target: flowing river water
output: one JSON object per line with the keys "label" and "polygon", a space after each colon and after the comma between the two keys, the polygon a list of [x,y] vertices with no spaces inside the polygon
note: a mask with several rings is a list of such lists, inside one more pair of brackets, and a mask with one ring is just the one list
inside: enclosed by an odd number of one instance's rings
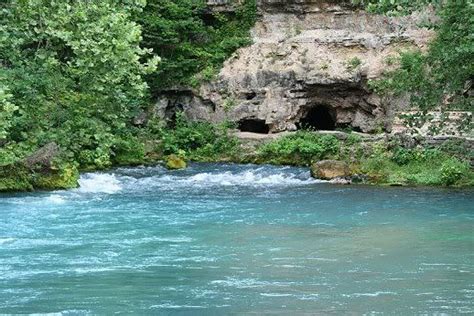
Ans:
{"label": "flowing river water", "polygon": [[187,170],[170,172],[160,167],[124,168],[102,173],[82,174],[80,182],[82,188],[66,191],[0,195],[0,314],[47,313],[65,315],[111,314],[117,312],[128,314],[177,314],[181,315],[266,314],[364,314],[429,315],[474,314],[474,191],[436,188],[394,188],[363,186],[338,186],[311,179],[306,168],[209,164],[194,164]]}

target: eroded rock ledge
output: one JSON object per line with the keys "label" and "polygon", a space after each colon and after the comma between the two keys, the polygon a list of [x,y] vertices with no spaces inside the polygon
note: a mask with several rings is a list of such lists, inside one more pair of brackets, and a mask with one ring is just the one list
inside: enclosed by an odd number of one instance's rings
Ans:
{"label": "eroded rock ledge", "polygon": [[[226,63],[215,80],[202,85],[198,90],[188,89],[172,89],[164,92],[158,99],[155,111],[159,117],[171,118],[177,110],[182,110],[189,119],[216,122],[227,120],[237,122],[241,131],[264,133],[291,131],[307,126],[322,130],[349,127],[360,132],[390,131],[395,112],[403,109],[406,105],[403,99],[383,99],[371,92],[367,85],[368,80],[378,78],[387,66],[387,59],[391,56],[396,56],[400,50],[415,48],[425,48],[434,33],[418,26],[432,18],[431,12],[419,13],[407,17],[393,18],[366,13],[341,1],[321,0],[258,0],[260,19],[252,31],[253,45],[238,50]],[[232,10],[232,4],[228,1],[208,1],[217,10]]]}

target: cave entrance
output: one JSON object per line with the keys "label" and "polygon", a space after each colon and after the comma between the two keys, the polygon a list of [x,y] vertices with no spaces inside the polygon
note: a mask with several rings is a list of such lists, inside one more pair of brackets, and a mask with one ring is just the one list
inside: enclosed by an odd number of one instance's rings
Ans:
{"label": "cave entrance", "polygon": [[302,117],[298,125],[299,129],[304,129],[304,128],[308,129],[321,130],[335,130],[336,126],[335,118],[335,114],[333,110],[327,106],[323,105],[320,105],[310,109],[306,114],[306,115]]}
{"label": "cave entrance", "polygon": [[244,119],[239,121],[238,125],[238,129],[242,132],[248,132],[264,134],[268,134],[270,130],[270,128],[268,124],[266,124],[265,120],[255,119]]}

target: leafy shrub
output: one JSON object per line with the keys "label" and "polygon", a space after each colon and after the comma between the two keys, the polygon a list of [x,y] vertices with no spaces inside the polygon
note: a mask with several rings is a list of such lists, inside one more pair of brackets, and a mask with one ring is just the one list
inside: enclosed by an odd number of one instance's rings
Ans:
{"label": "leafy shrub", "polygon": [[129,137],[124,138],[120,138],[115,141],[113,147],[113,163],[121,165],[131,165],[140,164],[145,161],[145,147],[144,143],[137,138],[131,135],[127,136]]}
{"label": "leafy shrub", "polygon": [[441,179],[443,184],[447,185],[451,185],[455,184],[465,175],[469,172],[469,167],[467,163],[462,162],[455,158],[451,158],[442,163],[441,170]]}
{"label": "leafy shrub", "polygon": [[292,164],[308,164],[313,160],[318,160],[326,158],[332,155],[336,155],[339,151],[340,143],[338,139],[331,135],[326,135],[322,136],[316,133],[308,131],[298,131],[295,134],[283,137],[262,146],[259,150],[259,154],[261,157],[273,159],[274,161],[283,163],[288,162]]}
{"label": "leafy shrub", "polygon": [[353,58],[349,60],[346,64],[346,69],[349,71],[353,71],[359,67],[362,63],[362,61],[357,57],[353,57]]}
{"label": "leafy shrub", "polygon": [[[0,110],[0,145],[7,149],[24,143],[39,146],[52,140],[68,151],[70,159],[77,160],[84,167],[109,167],[114,139],[128,128],[130,119],[143,103],[148,88],[142,77],[156,68],[158,58],[147,58],[151,50],[140,48],[141,32],[140,27],[130,19],[131,14],[141,9],[140,0],[126,5],[113,0],[95,1],[78,0],[73,2],[64,1],[29,0],[7,0],[2,2],[0,12],[0,47]],[[9,83],[6,90],[4,82]]]}
{"label": "leafy shrub", "polygon": [[183,152],[190,159],[202,161],[215,159],[224,156],[229,156],[233,154],[237,148],[238,142],[235,138],[228,135],[228,124],[215,125],[205,122],[194,122],[188,121],[182,113],[177,113],[174,129],[162,126],[150,133],[159,136],[161,141],[159,151],[166,155],[175,154],[183,156]]}

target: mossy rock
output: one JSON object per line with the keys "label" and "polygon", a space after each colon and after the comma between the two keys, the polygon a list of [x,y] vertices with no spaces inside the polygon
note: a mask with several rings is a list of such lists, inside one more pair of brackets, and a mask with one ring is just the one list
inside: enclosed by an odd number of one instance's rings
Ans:
{"label": "mossy rock", "polygon": [[167,157],[166,163],[166,167],[171,170],[185,169],[187,166],[185,160],[180,157],[176,155],[171,155]]}
{"label": "mossy rock", "polygon": [[68,189],[79,187],[78,186],[79,173],[76,167],[70,164],[66,164],[61,166],[58,170],[51,170],[45,173],[40,172],[34,174],[33,181],[33,187],[37,189],[47,190]]}
{"label": "mossy rock", "polygon": [[11,165],[0,166],[0,192],[30,191],[34,189],[32,182],[32,175],[26,166],[19,164],[9,164]]}
{"label": "mossy rock", "polygon": [[12,192],[31,191],[35,189],[46,190],[53,190],[74,188],[78,186],[79,173],[76,167],[70,164],[64,164],[56,170],[32,170],[22,163],[16,163],[0,167],[0,192]]}
{"label": "mossy rock", "polygon": [[59,146],[54,143],[50,143],[42,147],[32,154],[24,159],[8,165],[0,166],[0,192],[25,191],[30,191],[35,189],[48,190],[65,189],[74,188],[78,186],[79,173],[77,167],[73,164],[65,162],[61,159],[62,155]]}

